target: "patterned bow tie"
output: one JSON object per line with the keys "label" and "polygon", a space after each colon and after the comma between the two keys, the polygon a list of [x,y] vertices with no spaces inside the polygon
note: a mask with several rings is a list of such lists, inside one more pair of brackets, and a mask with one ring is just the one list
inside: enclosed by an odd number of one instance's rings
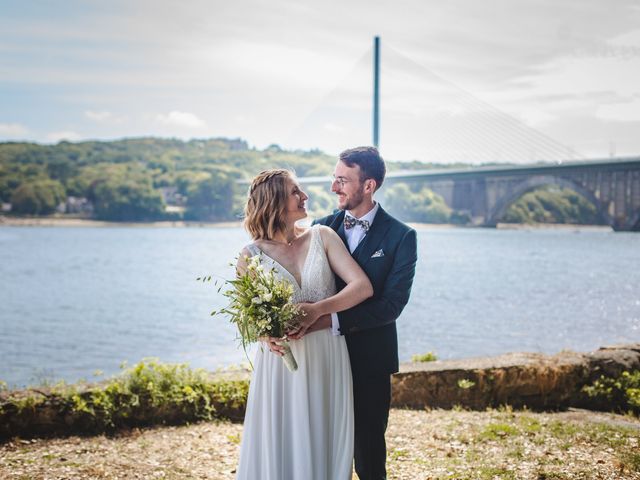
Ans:
{"label": "patterned bow tie", "polygon": [[370,227],[370,222],[367,220],[361,220],[357,219],[351,215],[345,214],[344,222],[344,226],[347,230],[352,228],[356,226],[356,225],[360,225],[366,234]]}

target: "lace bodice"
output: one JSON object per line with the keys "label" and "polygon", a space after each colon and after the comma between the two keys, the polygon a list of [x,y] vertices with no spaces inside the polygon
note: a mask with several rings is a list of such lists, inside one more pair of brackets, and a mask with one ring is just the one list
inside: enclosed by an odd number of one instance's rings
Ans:
{"label": "lace bodice", "polygon": [[320,233],[320,225],[313,225],[311,229],[311,237],[308,252],[301,273],[301,284],[298,283],[294,276],[279,263],[264,252],[255,243],[247,246],[252,256],[262,254],[263,264],[268,268],[273,267],[278,274],[292,284],[294,289],[293,299],[295,303],[320,301],[336,293],[336,288],[334,275],[330,267]]}

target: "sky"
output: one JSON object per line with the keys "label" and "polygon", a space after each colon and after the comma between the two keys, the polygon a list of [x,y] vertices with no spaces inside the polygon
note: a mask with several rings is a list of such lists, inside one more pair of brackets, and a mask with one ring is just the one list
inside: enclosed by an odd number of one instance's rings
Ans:
{"label": "sky", "polygon": [[320,149],[332,155],[352,146],[371,143],[372,52],[373,36],[381,36],[381,151],[386,159],[478,163],[495,161],[523,163],[640,155],[640,0],[451,0],[401,0],[377,3],[363,0],[339,0],[133,1],[26,1],[0,0],[0,141],[23,140],[45,143],[146,136],[189,138],[240,137],[258,149],[275,143],[286,149]]}

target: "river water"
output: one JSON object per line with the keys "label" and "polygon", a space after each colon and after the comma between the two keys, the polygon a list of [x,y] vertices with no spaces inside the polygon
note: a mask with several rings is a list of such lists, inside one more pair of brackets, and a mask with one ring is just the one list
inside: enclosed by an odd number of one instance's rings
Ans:
{"label": "river water", "polygon": [[[194,280],[204,273],[230,278],[233,272],[228,264],[249,239],[241,228],[146,228],[126,227],[88,228],[0,227],[0,379],[15,387],[44,381],[92,379],[98,370],[108,375],[118,372],[122,362],[134,363],[145,357],[156,357],[165,362],[188,362],[191,366],[211,369],[247,361],[237,344],[234,329],[225,319],[209,317],[210,310],[221,307],[224,300],[212,285]],[[434,351],[440,359],[491,355],[514,351],[557,352],[563,349],[589,351],[606,344],[640,341],[640,235],[597,230],[506,230],[446,228],[418,228],[419,260],[411,301],[398,321],[401,361],[409,360],[412,354]]]}

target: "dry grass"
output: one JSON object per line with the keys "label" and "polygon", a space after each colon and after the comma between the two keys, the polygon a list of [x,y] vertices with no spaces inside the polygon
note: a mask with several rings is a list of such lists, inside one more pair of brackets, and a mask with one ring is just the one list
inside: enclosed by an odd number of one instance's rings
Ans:
{"label": "dry grass", "polygon": [[449,479],[453,480],[528,479],[539,480],[550,479],[640,479],[640,421],[629,417],[581,411],[549,413],[516,412],[506,409],[499,411],[476,412],[464,411],[435,411],[429,412],[395,411],[387,433],[389,452],[388,467],[390,479]]}
{"label": "dry grass", "polygon": [[[392,410],[387,437],[389,454],[388,462],[389,478],[395,480],[406,479],[532,479],[536,480],[585,479],[640,479],[640,420],[629,417],[580,411],[553,413],[515,412],[506,409],[483,412]],[[0,479],[233,479],[243,425],[224,422],[211,422],[179,427],[164,427],[132,431],[113,437],[78,437],[30,441],[17,439],[0,447]]]}

